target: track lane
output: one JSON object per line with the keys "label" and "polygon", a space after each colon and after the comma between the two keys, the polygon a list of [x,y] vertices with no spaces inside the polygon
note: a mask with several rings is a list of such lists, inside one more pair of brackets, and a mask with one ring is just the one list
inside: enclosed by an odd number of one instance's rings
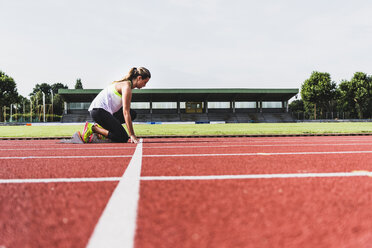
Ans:
{"label": "track lane", "polygon": [[197,145],[206,145],[215,143],[232,144],[290,144],[296,144],[317,143],[322,144],[327,142],[337,144],[343,143],[358,142],[362,143],[366,142],[371,143],[372,141],[372,136],[310,136],[308,137],[243,137],[203,138],[164,138],[144,139],[145,147],[152,146],[150,145],[154,144],[159,147],[166,145],[179,146],[183,146],[188,144]]}
{"label": "track lane", "polygon": [[[291,138],[291,140],[303,140],[300,144],[295,143],[287,144],[283,144],[290,138],[283,138],[283,142],[251,144],[247,141],[257,141],[256,138],[246,139],[239,138],[223,139],[216,139],[221,142],[215,142],[208,147],[204,144],[194,143],[187,143],[181,148],[177,148],[173,143],[169,143],[163,148],[164,144],[159,144],[159,148],[153,148],[154,144],[144,144],[144,150],[143,167],[142,176],[189,176],[212,175],[235,175],[258,174],[303,173],[340,172],[350,172],[356,170],[372,170],[372,144],[371,146],[372,137],[347,137],[345,142],[339,142],[332,145],[331,140],[334,142],[345,139],[344,137],[312,137],[302,138]],[[194,156],[191,154],[224,154],[223,156]],[[347,153],[354,151],[371,151],[368,153]],[[183,155],[181,154],[191,155],[186,157],[172,157],[171,155]],[[153,155],[170,155],[163,157],[150,157]],[[325,154],[311,154],[311,152],[325,152]],[[227,154],[243,154],[244,155],[232,156]],[[259,140],[261,141],[273,140],[270,138]],[[244,143],[235,142],[239,140],[244,140]],[[231,147],[227,145],[232,143],[235,145]],[[289,154],[298,152],[302,154]],[[277,137],[274,141],[280,141]],[[351,138],[354,143],[350,144]],[[282,155],[280,153],[289,153]]]}
{"label": "track lane", "polygon": [[334,172],[349,172],[357,170],[363,170],[372,171],[372,153],[367,154],[334,154],[312,155],[289,155],[277,156],[273,155],[245,156],[195,157],[143,157],[143,165],[142,176],[189,176],[212,175],[228,175],[251,174],[270,174],[293,173],[311,173]]}
{"label": "track lane", "polygon": [[85,247],[96,223],[98,220],[112,192],[117,184],[117,182],[103,182],[99,183],[52,183],[13,185],[15,184],[0,184],[0,245],[7,247]]}
{"label": "track lane", "polygon": [[86,149],[95,148],[100,147],[98,148],[107,147],[120,147],[124,148],[129,147],[135,148],[135,144],[127,143],[99,143],[79,144],[75,144],[63,143],[62,144],[60,140],[0,140],[0,150],[6,148],[46,148],[82,148]]}
{"label": "track lane", "polygon": [[[6,235],[0,235],[0,246],[11,247],[85,247],[106,204],[116,186],[127,167],[135,149],[135,144],[119,144],[117,149],[112,149],[113,144],[87,144],[81,145],[57,144],[58,149],[53,150],[54,142],[33,142],[37,147],[32,146],[30,142],[23,146],[24,150],[17,145],[12,143],[0,148],[0,179],[42,179],[23,183],[1,183],[0,188],[0,233],[6,232]],[[44,179],[67,179],[59,182],[46,182],[40,183]],[[87,178],[99,178],[96,180],[85,182]],[[110,181],[98,181],[109,177]],[[72,183],[69,179],[76,179]],[[77,156],[86,156],[81,158]],[[99,156],[107,156],[103,158]]]}
{"label": "track lane", "polygon": [[355,143],[348,145],[318,145],[314,144],[310,145],[297,145],[263,146],[243,146],[245,145],[229,146],[220,145],[217,142],[215,146],[207,147],[193,146],[189,147],[175,148],[146,148],[143,156],[152,155],[163,155],[186,154],[230,154],[253,153],[285,153],[308,152],[326,152],[349,151],[372,151],[372,142],[365,145],[355,144]]}
{"label": "track lane", "polygon": [[[131,144],[117,144],[117,146],[113,144],[84,144],[80,145],[72,144],[62,144],[58,141],[50,140],[35,140],[22,143],[18,141],[2,141],[1,143],[9,146],[3,146],[0,150],[0,179],[41,178],[70,178],[93,177],[117,177],[123,174],[130,159],[135,150],[135,145]],[[116,147],[119,149],[112,149],[112,147]],[[59,149],[53,150],[56,146]],[[30,146],[35,145],[36,147]]]}
{"label": "track lane", "polygon": [[94,149],[48,149],[42,148],[29,150],[28,149],[6,150],[0,151],[0,157],[17,157],[40,156],[49,156],[47,157],[54,156],[96,156],[103,155],[107,156],[114,155],[132,155],[135,148],[119,149],[100,149],[98,146]]}
{"label": "track lane", "polygon": [[[259,245],[278,244],[295,241],[296,246],[312,247],[332,244],[355,246],[359,247],[371,241],[370,216],[366,212],[372,198],[369,193],[371,188],[370,178],[350,178],[312,179],[296,179],[244,180],[209,180],[204,183],[197,181],[142,181],[137,225],[136,247],[198,247],[214,245],[213,247],[243,247],[247,244]],[[372,167],[369,161],[372,161],[370,154],[359,156],[355,154],[330,154],[322,156],[297,155],[284,160],[282,156],[261,156],[192,157],[143,157],[142,176],[205,175],[218,174],[223,175],[248,173],[253,174],[289,171],[304,172],[324,172],[329,168],[330,172],[343,168],[361,170]],[[128,163],[124,158],[106,159],[91,158],[87,159],[62,159],[61,163],[54,164],[58,159],[45,160],[41,159],[27,159],[16,164],[14,159],[5,167],[1,167],[6,160],[0,160],[0,177],[9,175],[22,177],[28,175],[35,178],[86,177],[97,177],[120,176]],[[89,183],[55,183],[29,184],[36,186],[22,191],[48,202],[49,192],[44,188],[50,185],[59,185],[61,193],[54,201],[66,203],[65,210],[57,207],[49,214],[45,212],[46,219],[50,216],[55,225],[63,225],[53,211],[61,213],[70,211],[71,205],[69,195],[81,196],[88,192],[106,195],[113,191],[102,189],[100,185],[116,185],[116,182]],[[214,150],[213,144],[219,142],[224,145],[283,145],[291,147],[304,138],[294,139],[262,138],[219,138],[215,139],[175,139],[145,140],[144,151],[171,149],[161,146],[195,146],[209,146],[210,150]],[[101,147],[108,152],[113,144],[62,145],[43,142],[36,146],[47,155],[52,147],[78,148],[82,150],[94,150]],[[372,140],[358,137],[334,138],[330,139],[310,139],[311,143],[334,142],[336,144],[355,142],[364,143],[365,148]],[[45,240],[45,247],[66,247],[60,237],[49,235],[51,240]],[[78,231],[71,233],[61,231],[65,239],[70,237],[75,238],[82,235],[82,240],[86,240],[86,236]],[[314,214],[313,208],[320,213],[321,224],[329,226],[330,230],[321,227]],[[0,146],[0,155],[7,151],[2,149],[12,149],[18,145]],[[40,211],[48,211],[48,204],[36,203]],[[301,222],[291,223],[292,218],[304,219],[305,225]],[[296,208],[291,208],[292,197],[295,203],[302,203]],[[20,198],[23,194],[15,190],[15,198]],[[346,222],[335,222],[342,217],[348,218]],[[34,150],[31,143],[22,147]],[[315,235],[312,241],[308,236],[312,231]],[[120,144],[125,150],[131,144]],[[36,239],[22,239],[27,243]],[[335,233],[332,229],[342,225]],[[43,221],[30,218],[33,222]],[[265,225],[260,224],[259,219],[264,221]],[[77,212],[83,207],[75,207]],[[269,217],[275,218],[270,223]],[[352,232],[347,228],[352,225]],[[4,192],[13,191],[6,188]],[[29,225],[27,221],[20,224]],[[242,234],[250,239],[242,238]],[[333,192],[334,184],[337,190]],[[49,239],[44,234],[42,238]],[[330,217],[326,216],[330,210]],[[87,218],[96,218],[92,215]]]}
{"label": "track lane", "polygon": [[41,159],[19,160],[0,160],[0,178],[3,179],[38,178],[69,178],[92,177],[114,177],[121,176],[124,172],[130,160],[130,156],[126,158],[95,158],[73,159]]}
{"label": "track lane", "polygon": [[314,247],[367,247],[372,241],[372,227],[370,206],[372,202],[372,180],[368,178],[320,178],[315,179],[286,179],[252,180],[166,181],[159,182],[149,181],[141,181],[141,196],[139,204],[137,235],[135,241],[136,247]]}

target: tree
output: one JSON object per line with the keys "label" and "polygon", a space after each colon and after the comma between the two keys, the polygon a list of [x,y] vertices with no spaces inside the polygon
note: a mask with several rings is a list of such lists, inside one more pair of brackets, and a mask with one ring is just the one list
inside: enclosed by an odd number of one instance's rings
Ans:
{"label": "tree", "polygon": [[299,100],[295,100],[291,102],[288,106],[290,111],[293,112],[304,112],[305,110],[304,103],[302,99],[297,99]]}
{"label": "tree", "polygon": [[39,107],[43,104],[43,96],[42,91],[45,95],[45,102],[46,104],[50,104],[51,102],[51,92],[52,86],[46,83],[42,83],[40,84],[36,84],[34,88],[33,89],[32,93],[29,94],[33,108],[33,112],[37,112]]}
{"label": "tree", "polygon": [[371,76],[367,76],[364,72],[356,72],[353,77],[350,81],[344,80],[340,83],[339,88],[340,97],[339,99],[339,103],[343,110],[350,112],[352,117],[356,117],[361,118],[371,116],[372,102],[372,80]]}
{"label": "tree", "polygon": [[15,80],[4,73],[5,72],[0,71],[0,106],[9,105],[13,103],[17,103],[18,101],[18,94],[16,86]]}
{"label": "tree", "polygon": [[58,90],[61,89],[68,89],[68,86],[61,83],[56,83],[51,86],[54,96],[53,106],[54,108],[54,113],[58,115],[62,115],[64,107],[64,102],[62,98],[58,93]]}
{"label": "tree", "polygon": [[83,89],[83,86],[80,78],[79,78],[76,80],[75,89]]}
{"label": "tree", "polygon": [[[289,110],[292,114],[292,116],[297,116],[298,120],[299,119],[305,116],[305,108],[304,103],[302,99],[298,99],[291,102],[288,106]],[[296,97],[297,99],[297,96]]]}
{"label": "tree", "polygon": [[34,88],[33,89],[32,93],[30,93],[30,96],[34,96],[35,95],[39,92],[43,92],[46,94],[44,95],[49,95],[52,88],[51,85],[50,85],[46,83],[41,83],[43,84],[36,84]]}
{"label": "tree", "polygon": [[52,91],[54,95],[58,94],[58,90],[61,89],[68,89],[68,86],[66,85],[61,84],[63,83],[54,83],[56,84],[52,84],[51,87]]}
{"label": "tree", "polygon": [[368,84],[367,83],[368,87],[368,95],[369,99],[367,109],[367,116],[365,117],[372,118],[372,76],[368,76],[367,78]]}
{"label": "tree", "polygon": [[69,87],[66,85],[61,84],[63,83],[57,83],[50,85],[46,83],[41,83],[43,84],[36,84],[34,88],[32,93],[30,93],[30,96],[39,96],[38,92],[44,92],[46,96],[46,102],[51,103],[51,92],[53,92],[53,95],[57,95],[59,89],[66,89]]}
{"label": "tree", "polygon": [[61,83],[55,83],[51,85],[50,85],[46,83],[41,83],[43,84],[36,84],[34,88],[33,87],[33,91],[30,95],[33,106],[37,106],[42,104],[42,95],[41,91],[45,93],[45,98],[46,104],[50,104],[52,103],[51,98],[52,100],[51,92],[53,92],[53,113],[59,115],[61,115],[63,111],[63,101],[58,92],[59,89],[68,89],[68,86]]}
{"label": "tree", "polygon": [[310,77],[310,78],[306,80],[302,85],[301,90],[301,96],[304,102],[305,109],[310,112],[312,107],[314,112],[314,119],[316,119],[317,111],[317,106],[319,111],[320,109],[320,113],[324,113],[326,111],[331,111],[332,106],[332,102],[336,99],[337,94],[336,87],[336,83],[331,81],[330,73],[325,73],[314,71]]}
{"label": "tree", "polygon": [[19,94],[18,101],[18,102],[20,105],[21,112],[24,114],[30,111],[30,100],[20,95]]}

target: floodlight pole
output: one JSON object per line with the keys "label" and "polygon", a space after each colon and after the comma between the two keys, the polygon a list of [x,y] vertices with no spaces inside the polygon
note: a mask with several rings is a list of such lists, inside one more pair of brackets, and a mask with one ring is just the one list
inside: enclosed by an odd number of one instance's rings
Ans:
{"label": "floodlight pole", "polygon": [[54,91],[50,90],[51,94],[51,101],[52,105],[51,103],[52,112],[51,110],[52,118],[52,123],[53,121],[53,113],[54,115],[53,110],[53,92]]}
{"label": "floodlight pole", "polygon": [[26,119],[25,116],[25,101],[23,101],[23,115],[24,123]]}
{"label": "floodlight pole", "polygon": [[14,104],[10,104],[10,122],[12,122],[12,105]]}
{"label": "floodlight pole", "polygon": [[43,98],[43,120],[45,123],[45,94],[46,93],[42,92]]}
{"label": "floodlight pole", "polygon": [[32,122],[32,99],[30,95],[30,122]]}

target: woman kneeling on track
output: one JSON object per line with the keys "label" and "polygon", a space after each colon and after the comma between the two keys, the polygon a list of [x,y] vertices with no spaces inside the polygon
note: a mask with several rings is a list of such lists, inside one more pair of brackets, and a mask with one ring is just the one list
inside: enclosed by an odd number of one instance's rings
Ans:
{"label": "woman kneeling on track", "polygon": [[[91,104],[88,110],[95,124],[86,122],[82,136],[83,142],[88,143],[92,141],[93,133],[99,134],[110,139],[114,142],[127,142],[130,137],[130,143],[138,143],[138,139],[135,135],[132,123],[136,116],[136,112],[130,109],[130,107],[132,96],[132,89],[136,88],[140,89],[146,86],[147,83],[151,77],[149,70],[143,67],[135,68],[134,66],[125,77],[119,81],[115,81],[109,86],[102,90],[96,97]],[[129,135],[129,136],[122,125],[125,122]]]}

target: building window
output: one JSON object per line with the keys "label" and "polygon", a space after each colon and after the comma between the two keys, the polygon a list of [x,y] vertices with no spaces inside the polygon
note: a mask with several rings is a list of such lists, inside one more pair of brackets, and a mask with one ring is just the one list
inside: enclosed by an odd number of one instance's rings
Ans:
{"label": "building window", "polygon": [[150,103],[148,102],[132,102],[131,104],[131,108],[134,109],[150,109]]}
{"label": "building window", "polygon": [[256,102],[235,102],[235,108],[248,108],[252,109],[256,108]]}
{"label": "building window", "polygon": [[152,104],[152,108],[155,109],[177,109],[177,103],[175,102],[153,102]]}
{"label": "building window", "polygon": [[88,110],[89,107],[91,103],[89,102],[73,102],[69,103],[69,104],[68,108],[72,110]]}
{"label": "building window", "polygon": [[203,111],[203,103],[201,102],[186,102],[186,108],[185,112],[188,113],[202,113]]}
{"label": "building window", "polygon": [[262,102],[262,108],[282,108],[282,102]]}
{"label": "building window", "polygon": [[230,102],[208,102],[208,108],[211,109],[226,109],[230,108]]}

